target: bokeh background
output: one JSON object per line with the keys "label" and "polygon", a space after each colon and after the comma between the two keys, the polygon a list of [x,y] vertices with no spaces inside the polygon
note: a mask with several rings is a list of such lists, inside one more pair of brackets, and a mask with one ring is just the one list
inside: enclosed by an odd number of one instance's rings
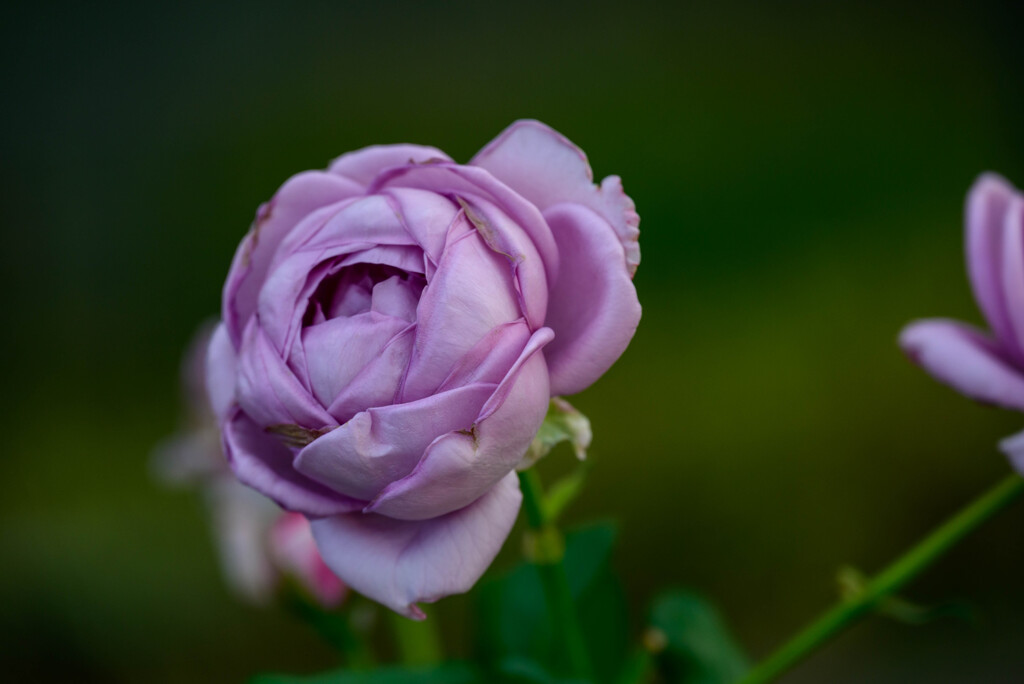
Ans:
{"label": "bokeh background", "polygon": [[[713,597],[750,653],[761,656],[834,599],[836,569],[847,563],[872,572],[1009,469],[994,443],[1024,426],[1020,416],[975,405],[930,380],[901,357],[894,340],[905,320],[937,314],[980,321],[963,276],[962,198],[978,172],[991,168],[1024,185],[1024,46],[1020,6],[980,3],[650,3],[624,3],[251,3],[218,7],[205,3],[26,3],[5,9],[0,31],[3,83],[0,131],[3,390],[0,404],[0,661],[13,681],[236,682],[259,670],[313,671],[332,665],[332,654],[285,613],[242,606],[223,587],[202,508],[194,495],[157,486],[149,472],[148,453],[176,425],[178,359],[197,322],[216,313],[226,267],[255,210],[287,176],[369,143],[408,141],[435,145],[464,161],[514,118],[539,117],[585,148],[598,175],[620,174],[641,215],[643,262],[636,278],[645,315],[631,349],[601,382],[573,400],[595,423],[592,478],[569,519],[616,518],[622,528],[616,558],[637,624],[658,587],[692,587]],[[926,603],[967,599],[978,617],[912,627],[875,618],[854,629],[791,675],[786,682],[1019,682],[1024,661],[1024,508],[1018,505],[984,527],[910,587],[908,596]],[[468,599],[454,597],[434,610],[453,652],[466,654],[473,629]],[[519,545],[515,534],[496,566],[515,562]]]}

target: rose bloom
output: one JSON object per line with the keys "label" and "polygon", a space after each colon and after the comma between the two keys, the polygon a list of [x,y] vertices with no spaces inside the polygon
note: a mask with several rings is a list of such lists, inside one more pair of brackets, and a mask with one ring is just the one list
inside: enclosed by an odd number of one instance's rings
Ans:
{"label": "rose bloom", "polygon": [[438,149],[413,145],[374,146],[343,155],[325,171],[307,171],[290,178],[258,212],[253,226],[237,250],[223,291],[223,321],[210,345],[208,385],[214,404],[224,408],[222,428],[225,450],[238,479],[311,520],[315,540],[327,565],[352,588],[411,618],[424,617],[417,604],[468,590],[492,561],[514,523],[522,499],[515,470],[542,423],[551,397],[588,388],[620,357],[633,335],[642,313],[631,278],[639,261],[638,217],[617,176],[595,185],[585,155],[564,137],[537,121],[515,122],[467,165],[457,164]]}
{"label": "rose bloom", "polygon": [[302,515],[284,512],[265,496],[240,484],[231,472],[222,451],[217,419],[207,397],[204,385],[206,355],[213,327],[208,325],[199,329],[187,350],[182,368],[182,382],[184,405],[183,424],[176,435],[158,446],[153,461],[157,476],[164,482],[195,487],[201,491],[209,509],[221,566],[228,585],[235,593],[251,603],[265,604],[274,596],[283,577],[290,578],[321,606],[331,608],[340,605],[347,592],[346,587],[325,565],[314,544],[309,523]]}
{"label": "rose bloom", "polygon": [[[965,212],[967,269],[974,295],[991,332],[987,333],[967,324],[947,319],[929,319],[911,323],[900,334],[900,344],[909,357],[937,379],[974,400],[1024,412],[1024,196],[1004,179],[994,174],[985,174],[976,181],[968,195]],[[1024,473],[1024,432],[1001,443],[1018,470]]]}

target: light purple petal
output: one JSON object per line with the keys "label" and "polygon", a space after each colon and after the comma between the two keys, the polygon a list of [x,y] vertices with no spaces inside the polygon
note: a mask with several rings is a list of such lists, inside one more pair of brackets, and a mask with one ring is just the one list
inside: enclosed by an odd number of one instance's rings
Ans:
{"label": "light purple petal", "polygon": [[1010,199],[1005,214],[1002,227],[1002,284],[1005,304],[1012,331],[1012,337],[1004,341],[1000,338],[1005,349],[1014,351],[1019,364],[1024,358],[1024,353],[1019,352],[1024,348],[1024,196],[1016,195]]}
{"label": "light purple petal", "polygon": [[310,383],[315,397],[324,406],[329,406],[345,386],[372,360],[379,355],[392,338],[410,326],[409,321],[373,312],[368,312],[354,316],[333,319],[303,329],[302,337]]}
{"label": "light purple petal", "polygon": [[522,229],[503,211],[491,202],[474,196],[458,197],[464,205],[466,216],[488,246],[497,254],[503,257],[510,270],[520,309],[533,329],[543,326],[546,317],[549,285],[544,266],[532,242]]}
{"label": "light purple petal", "polygon": [[442,515],[466,506],[491,488],[521,461],[545,417],[550,397],[546,366],[540,349],[554,337],[550,329],[543,328],[533,335],[520,357],[482,409],[472,429],[452,432],[431,443],[412,474],[387,486],[366,510],[399,519],[421,520]]}
{"label": "light purple petal", "polygon": [[415,401],[433,393],[459,360],[493,328],[522,318],[506,260],[490,249],[476,231],[467,222],[460,237],[452,239],[437,272],[422,294],[417,311],[418,331],[412,359],[401,397],[401,401]]}
{"label": "light purple petal", "polygon": [[558,252],[551,231],[537,207],[482,168],[452,164],[440,163],[427,165],[396,168],[383,172],[374,182],[369,191],[374,192],[390,191],[395,188],[417,188],[460,197],[475,197],[489,200],[502,209],[523,230],[533,243],[544,264],[548,282],[555,282],[558,272]]}
{"label": "light purple petal", "polygon": [[329,413],[342,425],[358,413],[368,409],[393,404],[410,359],[415,335],[415,326],[409,326],[389,342],[377,357],[368,363],[363,369],[338,395],[328,409]]}
{"label": "light purple petal", "polygon": [[500,383],[520,356],[531,336],[531,331],[523,318],[513,322],[497,326],[490,331],[468,352],[462,357],[438,388],[442,391],[478,382],[487,382]]}
{"label": "light purple petal", "polygon": [[409,188],[390,188],[382,193],[388,198],[394,210],[409,234],[435,263],[440,260],[449,228],[461,208],[452,199],[433,191]]}
{"label": "light purple petal", "polygon": [[219,422],[225,419],[228,411],[235,400],[235,392],[237,357],[225,325],[221,322],[211,336],[205,359],[205,376],[207,396],[214,415]]}
{"label": "light purple petal", "polygon": [[1024,475],[1024,431],[1003,439],[999,444],[1000,449],[1009,459],[1011,464],[1018,473]]}
{"label": "light purple petal", "polygon": [[371,300],[371,309],[375,312],[412,322],[416,321],[416,310],[422,288],[398,276],[393,276],[374,285]]}
{"label": "light purple petal", "polygon": [[393,144],[369,146],[343,155],[332,162],[329,167],[330,173],[344,176],[364,186],[369,184],[383,169],[408,164],[420,164],[438,160],[451,162],[451,158],[437,148],[411,144]]}
{"label": "light purple petal", "polygon": [[1006,245],[1005,234],[1005,222],[1008,206],[1014,194],[1014,188],[998,175],[989,173],[981,176],[975,183],[968,194],[965,211],[967,264],[969,278],[977,301],[996,338],[1020,361],[1024,359],[1011,323],[1002,283],[1003,261],[1002,251]]}
{"label": "light purple petal", "polygon": [[279,425],[297,425],[305,428],[320,429],[336,423],[322,406],[299,382],[266,337],[257,320],[253,319],[246,330],[239,357],[236,391],[237,401],[250,417],[264,427]]}
{"label": "light purple petal", "polygon": [[438,436],[457,429],[470,428],[496,385],[481,383],[430,396],[415,402],[370,409],[358,414],[338,428],[318,438],[301,451],[295,462],[295,469],[335,490],[355,498],[372,499],[389,483],[406,475],[413,469],[428,445]]}
{"label": "light purple petal", "polygon": [[469,164],[483,168],[538,207],[542,212],[555,204],[571,201],[586,206],[610,223],[624,248],[624,258],[631,276],[639,263],[639,219],[632,201],[623,191],[621,181],[617,176],[608,176],[598,188],[593,182],[593,175],[585,154],[569,140],[540,121],[524,120],[513,123],[474,157]]}
{"label": "light purple petal", "polygon": [[366,502],[346,497],[304,476],[294,468],[292,452],[276,437],[267,433],[240,410],[236,410],[222,426],[225,453],[238,480],[276,501],[282,508],[314,517],[328,516],[360,510],[365,506]]}
{"label": "light purple petal", "polygon": [[633,283],[625,270],[607,267],[622,257],[622,247],[607,223],[587,208],[571,203],[551,206],[544,214],[556,236],[562,261],[559,277],[550,293],[547,323],[555,332],[555,338],[545,351],[551,379],[551,390],[554,395],[571,394],[583,390],[599,378],[620,357],[633,337],[641,315],[641,309]]}
{"label": "light purple petal", "polygon": [[237,250],[224,287],[222,315],[233,343],[239,346],[245,325],[256,309],[258,296],[272,259],[280,243],[293,228],[315,210],[359,194],[362,189],[350,180],[318,171],[307,171],[294,176],[284,184],[270,201],[260,207],[252,228]]}
{"label": "light purple petal", "polygon": [[421,619],[425,617],[416,604],[420,602],[433,602],[445,596],[466,592],[473,586],[494,559],[511,530],[517,516],[521,500],[517,477],[511,472],[485,495],[468,507],[441,517],[423,521],[399,521],[375,514],[338,516],[312,521],[313,533],[324,561],[342,580],[356,591],[410,618]]}
{"label": "light purple petal", "polygon": [[954,321],[939,319],[930,319],[912,323],[902,330],[899,340],[900,346],[909,357],[939,381],[975,400],[1024,411],[1024,376],[1006,358],[992,340],[971,326]]}

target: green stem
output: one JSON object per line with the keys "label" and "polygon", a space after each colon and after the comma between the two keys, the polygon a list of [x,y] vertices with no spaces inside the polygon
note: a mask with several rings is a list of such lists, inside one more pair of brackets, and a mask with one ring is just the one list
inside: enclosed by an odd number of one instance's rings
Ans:
{"label": "green stem", "polygon": [[436,629],[436,618],[422,621],[415,621],[392,612],[392,629],[400,660],[404,665],[417,666],[435,665],[442,662],[442,653],[440,643]]}
{"label": "green stem", "polygon": [[773,681],[858,619],[876,607],[883,600],[902,587],[968,534],[1011,502],[1024,491],[1024,479],[1015,474],[1007,477],[960,511],[868,582],[855,596],[840,602],[784,645],[740,680],[738,684],[762,684]]}
{"label": "green stem", "polygon": [[348,613],[329,612],[304,597],[298,592],[293,592],[290,596],[286,596],[285,601],[290,610],[303,620],[342,656],[347,667],[356,670],[366,670],[374,667],[375,661],[373,654],[363,637],[350,625]]}
{"label": "green stem", "polygon": [[538,546],[536,557],[531,559],[538,568],[544,588],[549,614],[555,638],[560,640],[559,650],[565,660],[564,666],[573,677],[586,680],[591,678],[591,666],[561,556],[561,538],[546,510],[543,490],[539,477],[533,468],[519,473],[527,519]]}

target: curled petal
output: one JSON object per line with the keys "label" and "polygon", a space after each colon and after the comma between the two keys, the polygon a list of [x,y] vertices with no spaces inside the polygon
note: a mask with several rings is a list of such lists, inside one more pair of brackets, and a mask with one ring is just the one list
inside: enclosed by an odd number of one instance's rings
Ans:
{"label": "curled petal", "polygon": [[592,211],[580,205],[568,203],[553,206],[544,213],[555,234],[562,260],[559,277],[550,293],[547,323],[555,332],[555,338],[546,350],[553,394],[570,394],[581,391],[598,379],[620,357],[633,337],[642,313],[634,285],[625,269],[608,269],[607,264],[623,257],[622,248],[608,224]]}
{"label": "curled petal", "polygon": [[301,473],[351,497],[369,500],[376,496],[387,484],[406,475],[413,469],[428,445],[439,435],[471,425],[484,403],[494,391],[495,385],[480,383],[429,396],[419,401],[370,409],[358,414],[341,426],[321,436],[303,449],[295,461],[295,466]]}
{"label": "curled petal", "polygon": [[975,400],[1024,411],[1024,376],[1008,360],[993,341],[976,329],[958,322],[938,319],[932,319],[911,323],[900,333],[899,344],[909,357],[939,381],[951,386],[959,392]]}
{"label": "curled petal", "polygon": [[238,347],[246,323],[256,310],[258,296],[277,248],[288,233],[299,223],[317,209],[360,194],[362,188],[348,179],[317,171],[308,171],[295,175],[284,184],[270,201],[260,207],[252,228],[237,250],[224,287],[222,316],[233,344]]}
{"label": "curled petal", "polygon": [[493,560],[513,526],[521,503],[521,496],[516,475],[511,472],[486,494],[467,507],[440,517],[422,521],[402,521],[375,514],[343,515],[312,521],[313,533],[324,561],[342,580],[356,591],[410,618],[421,619],[425,617],[416,604],[420,602],[433,602],[445,596],[466,592],[472,587]]}
{"label": "curled petal", "polygon": [[982,175],[974,184],[968,194],[965,213],[966,233],[966,247],[968,274],[976,300],[995,336],[1019,361],[1024,359],[1011,322],[1003,287],[1002,276],[1004,259],[1002,255],[1006,242],[1005,234],[1007,210],[1014,193],[1013,187],[1000,176],[991,173]]}
{"label": "curled petal", "polygon": [[370,146],[343,155],[332,162],[329,167],[329,173],[344,176],[364,186],[368,185],[382,170],[392,167],[410,164],[421,164],[435,161],[453,161],[445,153],[434,147],[409,144],[392,144]]}
{"label": "curled petal", "polygon": [[303,387],[267,338],[255,318],[247,328],[239,357],[236,391],[237,401],[251,418],[264,427],[279,425],[295,425],[305,428],[318,429],[334,425],[335,421],[319,402]]}
{"label": "curled petal", "polygon": [[378,356],[367,364],[338,395],[328,409],[329,413],[342,425],[358,413],[367,409],[389,405],[393,403],[410,358],[415,334],[415,326],[410,326],[390,340]]}
{"label": "curled petal", "polygon": [[558,272],[558,252],[551,231],[537,207],[482,168],[445,163],[411,166],[391,169],[381,173],[370,187],[369,192],[383,192],[398,188],[417,188],[458,197],[473,196],[491,201],[505,212],[514,223],[520,226],[533,243],[544,264],[548,282],[554,282]]}
{"label": "curled petal", "polygon": [[293,456],[290,450],[276,437],[268,433],[246,416],[244,412],[236,409],[222,426],[224,450],[230,464],[238,480],[274,500],[284,509],[301,513],[313,517],[329,516],[361,510],[366,504],[362,501],[343,496],[299,473],[293,466]]}
{"label": "curled petal", "polygon": [[640,259],[638,240],[639,220],[633,201],[623,192],[621,181],[617,176],[608,176],[598,188],[593,182],[593,175],[585,154],[569,140],[541,122],[523,119],[512,124],[474,157],[469,164],[483,168],[544,211],[555,204],[573,202],[586,206],[610,223],[623,246],[623,254],[630,276],[634,273]]}
{"label": "curled petal", "polygon": [[343,389],[375,358],[379,356],[390,340],[411,325],[408,321],[376,313],[372,311],[349,317],[336,318],[305,328],[302,332],[303,343],[310,382],[314,395],[323,406],[329,406]]}
{"label": "curled petal", "polygon": [[432,443],[412,473],[386,487],[366,510],[405,520],[421,520],[446,514],[469,504],[491,488],[521,461],[545,417],[550,396],[545,361],[540,349],[554,337],[550,329],[543,328],[534,334],[519,358],[484,406],[470,429],[451,432]]}
{"label": "curled petal", "polygon": [[495,327],[522,318],[505,258],[492,251],[475,231],[464,224],[462,234],[450,244],[434,277],[422,294],[417,311],[417,338],[407,378],[401,396],[402,401],[415,401],[433,393],[459,360]]}
{"label": "curled petal", "polygon": [[1024,359],[1024,320],[1024,196],[1016,195],[1009,200],[1002,224],[1002,274],[1001,282],[1003,289],[1005,306],[1008,313],[1013,336],[1003,343],[1003,347],[1014,352],[1017,359]]}

